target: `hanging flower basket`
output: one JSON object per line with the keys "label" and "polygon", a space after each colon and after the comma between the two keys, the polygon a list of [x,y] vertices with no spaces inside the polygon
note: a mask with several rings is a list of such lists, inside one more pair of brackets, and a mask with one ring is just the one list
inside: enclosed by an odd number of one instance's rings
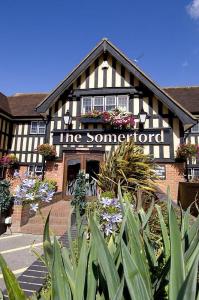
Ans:
{"label": "hanging flower basket", "polygon": [[42,144],[38,146],[36,150],[39,154],[44,156],[46,160],[54,160],[56,156],[56,151],[54,146],[49,144]]}
{"label": "hanging flower basket", "polygon": [[6,168],[9,168],[14,169],[18,168],[18,163],[19,165],[17,157],[13,154],[8,154],[4,156],[0,159],[0,165],[1,165]]}
{"label": "hanging flower basket", "polygon": [[176,161],[181,162],[186,162],[188,158],[189,159],[190,159],[194,157],[199,157],[199,146],[198,146],[194,144],[189,143],[187,144],[183,144],[179,145],[176,151]]}

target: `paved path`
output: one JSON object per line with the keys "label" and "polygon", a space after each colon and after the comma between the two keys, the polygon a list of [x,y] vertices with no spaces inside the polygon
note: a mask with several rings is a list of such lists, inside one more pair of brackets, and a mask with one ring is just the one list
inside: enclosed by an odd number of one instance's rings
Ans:
{"label": "paved path", "polygon": [[[42,252],[42,240],[43,236],[39,235],[23,234],[14,234],[12,235],[6,234],[0,236],[0,253],[2,254],[8,265],[17,277],[25,271],[36,259],[36,257],[32,250],[32,248],[41,254]],[[0,271],[0,289],[4,289],[5,287],[2,276],[1,269]]]}

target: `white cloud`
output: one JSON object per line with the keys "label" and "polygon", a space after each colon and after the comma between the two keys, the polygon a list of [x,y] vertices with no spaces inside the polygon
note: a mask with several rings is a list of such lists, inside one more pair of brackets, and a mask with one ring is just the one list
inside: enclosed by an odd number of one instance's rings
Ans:
{"label": "white cloud", "polygon": [[194,19],[199,19],[199,0],[194,0],[187,6],[187,10],[190,16]]}

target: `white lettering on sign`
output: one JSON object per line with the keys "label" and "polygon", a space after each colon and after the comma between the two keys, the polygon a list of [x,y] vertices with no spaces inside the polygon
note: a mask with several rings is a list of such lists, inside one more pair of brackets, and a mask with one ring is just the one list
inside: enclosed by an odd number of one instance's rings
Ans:
{"label": "white lettering on sign", "polygon": [[150,143],[158,144],[160,143],[164,143],[164,132],[162,129],[160,133],[153,134],[155,133],[136,133],[138,132],[129,133],[123,134],[125,133],[118,134],[112,133],[108,133],[100,134],[102,133],[95,134],[89,133],[83,134],[83,135],[79,133],[77,134],[72,134],[66,133],[65,142],[66,143],[73,144],[80,143],[78,144],[85,143],[96,143],[115,144],[120,143],[126,140],[128,141],[132,138],[133,139],[135,143],[145,144]]}
{"label": "white lettering on sign", "polygon": [[141,143],[145,143],[147,140],[147,135],[145,134],[140,134],[139,137],[139,142]]}
{"label": "white lettering on sign", "polygon": [[155,137],[155,141],[158,143],[163,143],[164,142],[163,131],[164,130],[161,130],[161,134],[156,134]]}
{"label": "white lettering on sign", "polygon": [[94,136],[89,133],[87,133],[87,139],[88,137],[87,142],[90,143],[94,141]]}
{"label": "white lettering on sign", "polygon": [[81,141],[81,134],[77,134],[74,136],[74,140],[76,143],[80,143]]}

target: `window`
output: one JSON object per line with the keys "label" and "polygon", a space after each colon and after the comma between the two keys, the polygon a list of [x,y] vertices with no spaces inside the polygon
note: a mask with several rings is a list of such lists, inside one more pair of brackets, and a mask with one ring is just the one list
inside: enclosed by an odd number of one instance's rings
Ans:
{"label": "window", "polygon": [[199,123],[198,123],[191,128],[191,132],[195,133],[199,133]]}
{"label": "window", "polygon": [[117,107],[123,111],[128,111],[128,97],[125,95],[121,95],[117,98],[118,100]]}
{"label": "window", "polygon": [[92,98],[90,97],[84,97],[83,99],[82,108],[82,112],[85,113],[92,111]]}
{"label": "window", "polygon": [[189,168],[188,171],[188,178],[189,180],[198,178],[199,180],[199,168]]}
{"label": "window", "polygon": [[28,175],[31,176],[38,176],[42,175],[43,169],[42,165],[37,165],[38,164],[34,165],[29,165],[27,171]]}
{"label": "window", "polygon": [[104,98],[101,96],[96,96],[98,97],[94,97],[93,100],[93,110],[102,111],[104,110]]}
{"label": "window", "polygon": [[106,111],[110,111],[116,108],[116,97],[114,96],[106,96],[105,99],[105,109]]}
{"label": "window", "polygon": [[33,134],[45,134],[46,125],[44,121],[33,121],[31,122],[31,126],[30,133]]}
{"label": "window", "polygon": [[110,96],[106,96],[84,97],[82,99],[82,114],[84,114],[94,110],[101,111],[110,111],[116,108],[118,108],[122,110],[123,111],[128,111],[129,107],[129,96],[127,95],[121,95],[117,96],[111,95]]}

